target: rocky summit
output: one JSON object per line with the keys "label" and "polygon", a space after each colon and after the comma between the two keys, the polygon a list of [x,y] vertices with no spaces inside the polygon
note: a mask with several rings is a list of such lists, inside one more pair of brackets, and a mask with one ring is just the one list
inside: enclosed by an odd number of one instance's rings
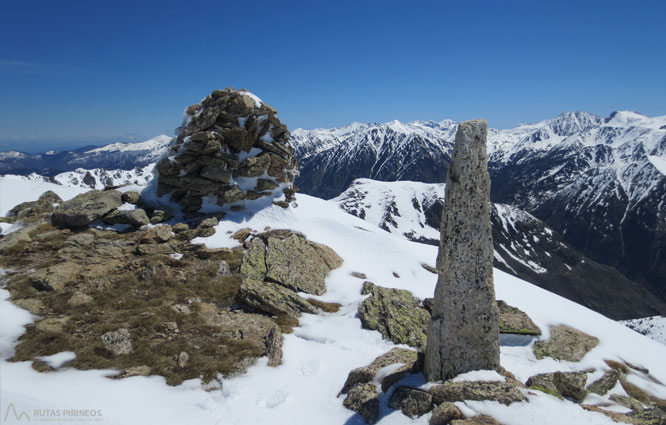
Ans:
{"label": "rocky summit", "polygon": [[161,197],[170,194],[170,200],[179,203],[185,213],[192,214],[199,212],[206,205],[206,210],[230,208],[243,209],[249,200],[281,198],[276,201],[285,208],[293,198],[294,190],[292,183],[297,173],[297,161],[293,154],[294,150],[289,141],[290,134],[287,128],[277,117],[277,111],[249,92],[228,88],[224,90],[215,90],[198,104],[192,105],[186,109],[183,125],[176,131],[178,135],[167,153],[157,164],[158,177],[157,194]]}

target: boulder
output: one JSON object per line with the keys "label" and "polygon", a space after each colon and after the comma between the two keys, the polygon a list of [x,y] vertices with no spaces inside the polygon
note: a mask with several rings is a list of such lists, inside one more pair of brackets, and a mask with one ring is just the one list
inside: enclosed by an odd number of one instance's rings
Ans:
{"label": "boulder", "polygon": [[115,210],[103,217],[103,221],[108,224],[114,225],[115,224],[124,224],[131,225],[135,227],[140,227],[149,223],[150,221],[146,213],[143,209],[137,208],[130,210]]}
{"label": "boulder", "polygon": [[377,421],[379,414],[379,394],[374,384],[370,383],[364,383],[354,386],[348,393],[342,404],[347,408],[356,412],[359,413],[368,424],[373,424]]}
{"label": "boulder", "polygon": [[599,395],[605,395],[609,391],[617,384],[620,374],[617,370],[613,369],[609,369],[604,373],[602,377],[591,383],[587,388],[588,391]]}
{"label": "boulder", "polygon": [[533,351],[538,360],[547,357],[551,357],[557,360],[563,360],[577,362],[583,359],[583,357],[599,343],[599,339],[571,327],[564,325],[550,326],[550,338],[546,341],[537,341],[533,346]]}
{"label": "boulder", "polygon": [[113,210],[118,208],[123,203],[121,199],[121,193],[115,190],[103,191],[94,190],[79,195],[70,200],[59,205],[54,211],[52,217],[54,224],[65,227],[73,228],[86,226],[96,220],[101,218]]}
{"label": "boulder", "polygon": [[123,355],[130,354],[133,350],[132,342],[129,330],[125,328],[122,328],[115,331],[111,331],[103,334],[100,338],[105,348],[116,355]]}
{"label": "boulder", "polygon": [[8,212],[8,216],[15,216],[20,219],[32,217],[48,212],[53,211],[54,207],[54,204],[58,204],[63,202],[61,198],[53,191],[47,191],[40,196],[37,201],[25,202],[17,205]]}
{"label": "boulder", "polygon": [[78,276],[82,269],[82,266],[74,262],[68,261],[37,271],[30,275],[28,279],[32,286],[39,291],[45,291],[62,290],[66,284],[77,279]]}
{"label": "boulder", "polygon": [[559,398],[566,397],[571,399],[577,402],[581,402],[587,395],[585,387],[587,379],[587,375],[582,372],[559,372],[551,373],[544,373],[533,376],[527,380],[526,385],[531,388],[553,395]]}
{"label": "boulder", "polygon": [[421,305],[420,301],[412,296],[410,292],[405,290],[383,288],[370,282],[364,282],[362,293],[371,295],[359,305],[358,312],[362,325],[365,329],[377,330],[386,338],[397,344],[405,344],[420,349],[425,347],[427,337],[426,332],[430,319],[430,315]]}
{"label": "boulder", "polygon": [[431,411],[432,409],[432,396],[426,391],[409,387],[402,386],[395,389],[389,400],[389,406],[397,410],[401,410],[403,414],[411,418],[419,417]]}
{"label": "boulder", "polygon": [[500,366],[499,333],[499,313],[495,299],[493,276],[494,252],[491,227],[490,182],[486,144],[487,134],[487,124],[485,120],[473,120],[459,123],[450,164],[447,172],[445,202],[440,225],[441,236],[437,261],[438,279],[435,291],[425,353],[425,376],[430,381],[445,380],[473,370],[497,370]]}
{"label": "boulder", "polygon": [[443,384],[432,386],[430,390],[434,403],[465,401],[465,400],[482,401],[487,400],[496,401],[503,404],[508,405],[514,402],[519,402],[525,399],[521,391],[514,385],[508,382],[488,381],[466,381],[456,382],[448,381]]}
{"label": "boulder", "polygon": [[501,300],[497,300],[497,303],[499,311],[499,329],[500,333],[507,333],[527,335],[541,335],[541,331],[538,326],[536,326],[528,315],[521,310],[515,307],[509,305],[505,302]]}
{"label": "boulder", "polygon": [[297,318],[302,312],[316,314],[317,310],[316,307],[306,301],[293,291],[275,283],[266,281],[265,282],[244,278],[237,296],[238,302],[259,311],[272,315],[286,315]]}
{"label": "boulder", "polygon": [[383,376],[379,383],[383,391],[385,391],[396,382],[408,374],[419,372],[422,368],[422,362],[417,352],[412,350],[397,347],[392,349],[388,352],[376,358],[371,364],[352,370],[349,374],[340,394],[346,393],[355,386],[362,383],[372,382],[380,370],[392,365],[400,365],[400,366]]}
{"label": "boulder", "polygon": [[429,420],[429,425],[448,425],[454,420],[459,419],[463,419],[464,417],[462,413],[458,407],[454,403],[448,402],[443,402],[435,407],[432,411],[432,414]]}
{"label": "boulder", "polygon": [[122,193],[121,198],[122,202],[131,204],[135,204],[139,203],[140,197],[140,193],[136,191],[130,191]]}

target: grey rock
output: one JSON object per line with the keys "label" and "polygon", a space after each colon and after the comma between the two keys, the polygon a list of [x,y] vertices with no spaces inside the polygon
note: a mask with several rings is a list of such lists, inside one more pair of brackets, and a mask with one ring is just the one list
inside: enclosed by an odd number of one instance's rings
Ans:
{"label": "grey rock", "polygon": [[106,191],[93,190],[79,195],[74,198],[59,205],[54,211],[52,217],[54,223],[61,226],[73,228],[86,226],[96,220],[104,216],[113,210],[118,208],[122,203],[120,192],[114,190]]}
{"label": "grey rock", "polygon": [[499,368],[499,316],[493,283],[493,249],[491,227],[490,181],[488,172],[486,147],[487,123],[483,120],[460,122],[457,133],[450,166],[447,173],[445,202],[440,229],[442,234],[438,256],[437,268],[440,273],[436,287],[425,358],[425,374],[429,381],[446,380],[464,372]]}
{"label": "grey rock", "polygon": [[585,388],[587,377],[586,373],[580,372],[559,372],[545,373],[536,375],[529,378],[526,383],[528,387],[548,393],[557,397],[561,396],[569,398],[577,402],[581,402],[588,394]]}
{"label": "grey rock", "polygon": [[459,408],[453,403],[449,402],[443,402],[437,406],[432,410],[432,414],[429,420],[429,425],[449,425],[451,421],[458,419],[463,419],[463,415]]}
{"label": "grey rock", "polygon": [[216,226],[219,222],[219,220],[215,217],[209,217],[201,221],[197,227],[200,228],[212,228]]}
{"label": "grey rock", "polygon": [[124,355],[129,354],[133,351],[133,347],[131,337],[129,330],[125,328],[122,328],[115,331],[111,331],[103,334],[100,338],[105,348],[116,355]]}
{"label": "grey rock", "polygon": [[403,414],[411,418],[419,417],[427,413],[432,410],[432,397],[428,392],[413,388],[403,386],[395,389],[389,400],[389,406],[397,410],[401,410]]}
{"label": "grey rock", "polygon": [[345,407],[360,414],[368,424],[373,424],[377,421],[379,414],[379,394],[374,384],[370,383],[364,383],[353,387],[348,393],[343,403]]}
{"label": "grey rock", "polygon": [[588,391],[599,395],[605,395],[609,391],[617,384],[620,374],[617,370],[613,369],[609,369],[604,373],[602,377],[591,383],[587,388]]}
{"label": "grey rock", "polygon": [[302,312],[316,314],[318,309],[299,296],[293,291],[282,286],[271,282],[263,282],[245,278],[240,288],[237,298],[240,303],[262,312],[273,315],[286,315],[298,318]]}
{"label": "grey rock", "polygon": [[412,350],[397,347],[392,349],[388,352],[376,358],[371,364],[352,370],[349,374],[344,385],[340,392],[342,394],[346,393],[355,386],[362,383],[372,382],[380,370],[388,366],[396,364],[402,365],[392,372],[382,377],[380,384],[383,392],[385,391],[396,382],[408,374],[419,372],[422,368],[422,363],[417,352]]}
{"label": "grey rock", "polygon": [[583,332],[565,325],[550,326],[550,338],[546,341],[537,341],[533,346],[533,351],[538,360],[547,357],[551,357],[558,360],[565,360],[575,362],[582,360],[585,355],[591,350],[598,345],[599,341],[596,337],[587,334]]}
{"label": "grey rock", "polygon": [[528,315],[519,309],[509,305],[505,302],[499,299],[497,303],[499,311],[499,329],[500,333],[510,333],[526,335],[541,335],[541,330],[534,323]]}
{"label": "grey rock", "polygon": [[135,204],[139,203],[140,197],[140,193],[136,191],[130,191],[122,193],[121,200],[126,203]]}
{"label": "grey rock", "polygon": [[449,381],[439,385],[435,385],[429,390],[433,397],[433,401],[438,404],[444,402],[452,402],[470,400],[477,401],[492,400],[507,405],[516,402],[524,401],[524,397],[520,390],[513,384],[508,382],[484,381],[469,381],[453,382]]}
{"label": "grey rock", "polygon": [[405,344],[420,349],[425,347],[426,341],[426,330],[431,317],[421,305],[420,301],[413,297],[410,291],[385,288],[375,285],[370,282],[364,282],[362,294],[372,294],[360,304],[358,310],[359,317],[364,328],[379,331],[386,338],[398,344]]}
{"label": "grey rock", "polygon": [[115,210],[110,213],[103,218],[103,221],[108,224],[114,225],[115,224],[126,224],[131,225],[135,227],[139,227],[148,224],[150,221],[146,213],[143,209],[138,208],[131,210]]}
{"label": "grey rock", "polygon": [[47,191],[40,196],[37,201],[25,202],[17,205],[8,212],[8,216],[22,219],[36,216],[48,212],[53,211],[54,207],[54,204],[58,204],[63,202],[61,198],[53,191]]}

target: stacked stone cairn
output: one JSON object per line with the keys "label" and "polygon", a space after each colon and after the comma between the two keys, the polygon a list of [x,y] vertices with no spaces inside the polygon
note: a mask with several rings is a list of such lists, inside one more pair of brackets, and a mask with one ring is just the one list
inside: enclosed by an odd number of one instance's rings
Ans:
{"label": "stacked stone cairn", "polygon": [[297,161],[293,154],[294,150],[289,141],[290,134],[287,128],[277,117],[277,111],[249,92],[228,88],[224,90],[215,90],[198,104],[192,105],[186,109],[183,125],[177,131],[177,137],[168,154],[158,164],[158,196],[170,195],[170,199],[180,205],[186,214],[196,215],[205,203],[219,206],[222,212],[225,208],[243,210],[247,202],[259,199],[276,199],[276,204],[286,208],[294,198],[293,182],[297,172]]}

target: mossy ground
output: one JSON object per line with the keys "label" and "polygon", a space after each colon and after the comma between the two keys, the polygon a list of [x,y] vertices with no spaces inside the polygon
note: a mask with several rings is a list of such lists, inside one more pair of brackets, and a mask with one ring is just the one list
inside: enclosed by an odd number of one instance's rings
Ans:
{"label": "mossy ground", "polygon": [[[163,254],[135,255],[133,243],[138,245],[142,232],[118,233],[84,230],[95,235],[95,243],[111,246],[116,262],[107,262],[102,248],[99,258],[94,247],[84,247],[75,253],[80,256],[64,260],[55,253],[67,245],[66,238],[75,233],[44,224],[31,231],[32,241],[22,243],[2,254],[0,267],[12,270],[5,281],[13,301],[41,301],[43,307],[40,320],[29,326],[18,342],[13,361],[34,361],[34,369],[48,372],[51,367],[34,358],[72,350],[77,357],[67,365],[80,369],[97,369],[114,368],[120,371],[137,366],[149,366],[152,374],[163,375],[169,384],[176,385],[186,379],[202,377],[207,382],[220,374],[227,375],[242,371],[256,358],[264,354],[264,345],[257,339],[234,339],[222,336],[217,328],[205,325],[196,306],[202,302],[212,303],[221,308],[231,308],[241,283],[239,271],[242,259],[242,249],[211,251],[202,250],[186,242],[173,241],[174,252],[185,253],[180,261]],[[74,281],[66,282],[62,290],[39,291],[31,286],[28,270],[38,271],[64,261],[73,261],[81,265],[85,271],[94,270],[87,278],[84,272]],[[105,348],[99,336],[122,328],[129,329],[134,351],[125,355],[117,355]],[[92,301],[82,305],[73,305],[69,302],[75,292],[90,296]],[[67,318],[54,329],[38,325],[42,321],[55,318]],[[218,276],[219,261],[226,261],[232,274],[227,276]],[[183,351],[189,354],[188,362],[179,364],[178,357]],[[190,313],[177,312],[173,305],[189,306]],[[284,332],[299,322],[279,323]]]}

